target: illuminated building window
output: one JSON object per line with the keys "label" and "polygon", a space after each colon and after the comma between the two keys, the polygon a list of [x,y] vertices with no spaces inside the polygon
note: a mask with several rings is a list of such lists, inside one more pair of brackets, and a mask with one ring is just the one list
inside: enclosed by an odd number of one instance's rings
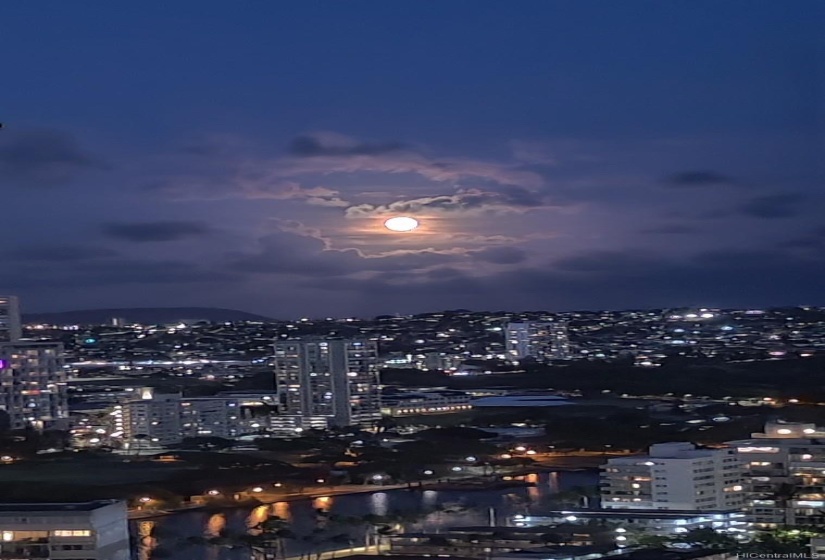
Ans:
{"label": "illuminated building window", "polygon": [[91,530],[55,530],[52,534],[56,537],[91,537]]}

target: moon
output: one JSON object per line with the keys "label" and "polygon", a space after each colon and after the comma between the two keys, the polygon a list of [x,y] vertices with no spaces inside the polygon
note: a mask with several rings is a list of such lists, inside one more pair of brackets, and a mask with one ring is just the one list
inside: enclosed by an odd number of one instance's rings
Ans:
{"label": "moon", "polygon": [[415,230],[419,225],[419,221],[411,217],[403,216],[398,216],[387,219],[384,223],[384,226],[389,230],[395,232],[409,232]]}

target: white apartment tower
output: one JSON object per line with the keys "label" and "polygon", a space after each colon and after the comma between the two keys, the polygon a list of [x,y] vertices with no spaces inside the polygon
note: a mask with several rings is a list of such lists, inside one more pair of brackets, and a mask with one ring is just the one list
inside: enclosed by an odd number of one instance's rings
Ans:
{"label": "white apartment tower", "polygon": [[371,426],[381,418],[377,350],[377,342],[369,340],[313,339],[284,340],[275,342],[275,379],[278,393],[280,413],[287,416],[304,417],[327,417],[331,426],[346,426],[350,425]]}
{"label": "white apartment tower", "polygon": [[0,296],[0,343],[15,341],[22,337],[22,327],[18,300],[16,296]]}
{"label": "white apartment tower", "polygon": [[742,472],[738,457],[734,449],[699,449],[687,442],[677,442],[652,445],[647,456],[612,458],[602,467],[601,482],[601,504],[604,509],[670,510],[689,511],[722,511],[740,509],[744,503]]}
{"label": "white apartment tower", "polygon": [[530,358],[540,361],[571,359],[571,353],[567,325],[563,322],[547,322],[528,321],[524,322],[509,322],[505,328],[505,341],[507,356],[513,361],[517,361]]}
{"label": "white apartment tower", "polygon": [[744,467],[744,481],[748,519],[755,528],[768,529],[783,526],[803,525],[808,526],[825,526],[825,430],[812,424],[771,422],[766,425],[764,433],[753,433],[751,439],[728,442],[737,452]]}
{"label": "white apartment tower", "polygon": [[38,429],[48,428],[67,421],[68,417],[68,408],[66,384],[67,375],[63,365],[63,345],[58,343],[17,340],[10,342],[0,343],[0,410],[4,410],[9,417],[10,427],[14,429],[21,429],[28,426]]}

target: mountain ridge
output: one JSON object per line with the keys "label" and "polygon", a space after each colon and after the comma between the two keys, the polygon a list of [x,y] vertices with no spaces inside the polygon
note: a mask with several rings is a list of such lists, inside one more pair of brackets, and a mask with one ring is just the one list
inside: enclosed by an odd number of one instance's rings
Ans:
{"label": "mountain ridge", "polygon": [[164,324],[185,321],[207,321],[211,322],[244,321],[274,321],[270,317],[233,309],[206,307],[149,307],[145,308],[123,308],[89,309],[59,312],[23,313],[23,323],[70,324],[85,324],[92,325],[111,324],[112,318],[119,318],[129,322],[148,324]]}

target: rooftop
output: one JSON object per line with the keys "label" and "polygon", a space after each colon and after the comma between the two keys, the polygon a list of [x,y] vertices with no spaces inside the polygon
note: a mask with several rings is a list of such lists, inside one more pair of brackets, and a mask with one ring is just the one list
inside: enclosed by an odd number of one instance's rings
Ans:
{"label": "rooftop", "polygon": [[88,502],[66,503],[0,503],[0,513],[19,512],[60,512],[83,511],[91,511],[115,504],[117,500],[97,500]]}

